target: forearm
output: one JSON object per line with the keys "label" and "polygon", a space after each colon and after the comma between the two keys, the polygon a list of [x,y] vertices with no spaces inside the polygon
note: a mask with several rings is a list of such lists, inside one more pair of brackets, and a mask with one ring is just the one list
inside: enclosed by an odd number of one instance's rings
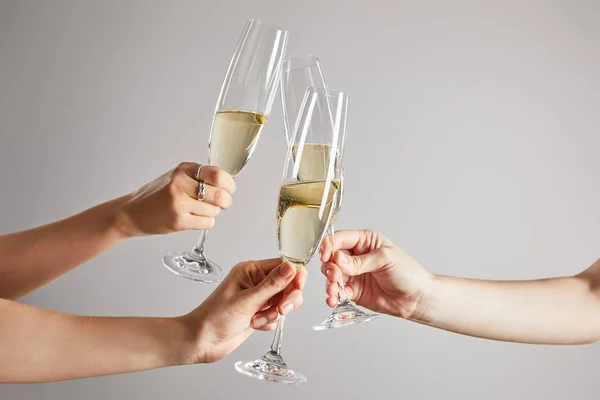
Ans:
{"label": "forearm", "polygon": [[180,319],[165,318],[93,317],[75,316],[36,308],[0,299],[0,382],[44,382],[132,372],[188,363],[195,361],[194,339]]}
{"label": "forearm", "polygon": [[102,204],[63,220],[29,230],[0,236],[0,297],[11,299],[17,298],[43,285],[112,247],[125,238],[119,229],[119,208],[126,198],[120,198]]}
{"label": "forearm", "polygon": [[576,277],[517,282],[503,282],[483,281],[446,277],[437,277],[432,285],[431,293],[424,302],[424,312],[414,317],[420,322],[446,330],[473,336],[505,341],[545,344],[582,344],[600,340],[600,299],[590,286],[590,282],[582,277]]}

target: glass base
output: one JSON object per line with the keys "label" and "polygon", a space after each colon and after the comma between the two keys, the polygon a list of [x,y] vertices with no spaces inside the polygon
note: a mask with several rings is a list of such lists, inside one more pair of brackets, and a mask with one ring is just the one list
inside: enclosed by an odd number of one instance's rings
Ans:
{"label": "glass base", "polygon": [[338,328],[366,322],[379,318],[379,314],[372,314],[366,313],[357,308],[354,304],[348,301],[344,301],[339,303],[328,318],[319,324],[313,326],[313,330],[317,331],[321,330]]}
{"label": "glass base", "polygon": [[258,379],[276,383],[287,384],[301,384],[306,382],[307,378],[301,374],[289,369],[281,356],[273,352],[270,351],[261,358],[250,362],[244,362],[240,361],[235,364],[235,369],[242,374]]}
{"label": "glass base", "polygon": [[192,251],[193,252],[179,252],[167,254],[163,259],[163,263],[165,267],[175,274],[194,281],[205,283],[216,283],[220,282],[223,276],[222,269],[215,263],[199,255]]}

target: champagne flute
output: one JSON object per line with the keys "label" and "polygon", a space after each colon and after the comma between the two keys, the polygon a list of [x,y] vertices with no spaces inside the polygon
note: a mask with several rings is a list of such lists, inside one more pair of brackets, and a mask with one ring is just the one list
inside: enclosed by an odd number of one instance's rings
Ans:
{"label": "champagne flute", "polygon": [[[280,89],[281,93],[282,108],[284,119],[284,131],[287,143],[291,142],[293,134],[294,125],[297,119],[304,96],[308,87],[323,88],[327,88],[326,82],[322,70],[320,61],[318,57],[313,55],[307,55],[302,57],[296,57],[285,60],[283,64]],[[327,112],[330,113],[330,106]]]}
{"label": "champagne flute", "polygon": [[[225,76],[219,95],[213,120],[209,144],[209,164],[219,167],[235,177],[239,174],[247,163],[255,149],[272,108],[273,103],[279,82],[288,39],[288,32],[279,28],[267,25],[255,20],[248,20],[239,40]],[[176,252],[168,254],[162,259],[165,267],[176,274],[195,281],[206,283],[215,283],[221,280],[223,273],[220,267],[214,262],[204,256],[204,245],[208,231],[202,231],[197,245],[190,252]]]}
{"label": "champagne flute", "polygon": [[[320,323],[313,326],[313,330],[317,331],[321,330],[337,328],[353,325],[370,321],[379,318],[378,314],[367,313],[357,308],[354,303],[349,300],[345,292],[343,280],[338,281],[339,291],[339,298],[336,306],[329,317]],[[332,217],[327,229],[327,236],[331,238],[331,243],[335,243],[334,238],[334,223],[340,211],[343,197],[344,185],[344,172],[342,168],[340,180],[340,187],[337,198],[335,203]]]}
{"label": "champagne flute", "polygon": [[[344,134],[347,110],[347,95],[342,92],[312,87],[307,89],[287,152],[279,195],[277,214],[277,228],[280,257],[284,261],[290,262],[300,268],[307,265],[319,247],[331,218],[339,186],[342,149],[338,147],[341,142],[338,137]],[[274,338],[269,351],[261,358],[248,362],[236,362],[235,367],[238,372],[256,378],[284,384],[299,384],[307,381],[304,376],[287,367],[281,353],[284,317],[280,316]],[[318,114],[323,116],[330,105],[334,118],[317,118]],[[322,152],[304,152],[308,147],[319,145]],[[318,169],[322,171],[318,179],[313,179],[312,171]]]}
{"label": "champagne flute", "polygon": [[[282,106],[284,117],[284,124],[287,141],[291,140],[293,125],[297,118],[303,95],[308,87],[315,87],[326,88],[327,86],[320,61],[316,56],[308,55],[308,56],[292,58],[285,61],[283,66],[281,90]],[[339,301],[332,313],[325,321],[313,326],[313,330],[320,330],[347,326],[376,319],[379,315],[366,313],[357,308],[347,297],[344,289],[344,285],[342,281],[338,283],[340,290]],[[328,153],[319,144],[305,144],[304,153],[305,162],[301,165],[299,170],[305,179],[322,179],[324,175],[324,166],[327,162],[323,156]],[[331,222],[328,226],[326,236],[331,238],[333,244],[334,231],[334,223],[340,211],[342,202],[344,185],[343,179],[344,175],[342,166],[340,178],[340,187],[333,211]],[[333,118],[331,105],[329,101],[316,117],[321,118]],[[345,138],[345,131],[339,137],[341,144],[337,149],[343,149],[343,142]],[[316,162],[306,162],[308,159],[323,160],[320,164]]]}

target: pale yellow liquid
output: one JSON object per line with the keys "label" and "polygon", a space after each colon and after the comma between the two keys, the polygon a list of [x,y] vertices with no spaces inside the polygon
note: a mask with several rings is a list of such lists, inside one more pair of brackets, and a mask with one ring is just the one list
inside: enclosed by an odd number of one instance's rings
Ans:
{"label": "pale yellow liquid", "polygon": [[336,220],[341,209],[342,202],[343,196],[344,185],[343,180],[343,175],[339,185],[339,190],[337,190],[337,197],[334,206],[333,214],[330,223],[332,225],[334,224]]}
{"label": "pale yellow liquid", "polygon": [[321,240],[330,218],[333,206],[333,200],[339,189],[339,180],[328,181],[322,180],[312,181],[288,183],[281,186],[277,214],[277,223],[280,254],[282,258],[298,265],[304,265],[309,262]]}
{"label": "pale yellow liquid", "polygon": [[248,161],[254,150],[260,138],[263,128],[267,121],[267,117],[259,113],[237,110],[239,111],[217,111],[214,118],[209,148],[210,156],[210,164],[221,168],[233,176],[238,175]]}
{"label": "pale yellow liquid", "polygon": [[300,155],[300,160],[298,164],[298,180],[304,181],[311,180],[322,180],[326,179],[326,175],[329,164],[330,156],[330,146],[325,144],[306,143],[301,147],[302,152],[299,156],[298,151],[298,146],[296,143],[292,148],[292,155],[296,161]]}
{"label": "pale yellow liquid", "polygon": [[[306,143],[302,147],[302,153],[298,168],[298,180],[322,180],[326,179],[327,170],[329,165],[330,155],[330,146],[326,144]],[[343,193],[343,178],[340,181],[340,187],[337,193],[337,198],[334,206],[333,215],[331,219],[331,225],[335,222],[341,208],[341,204]],[[296,161],[298,157],[298,144],[292,146],[292,155]]]}

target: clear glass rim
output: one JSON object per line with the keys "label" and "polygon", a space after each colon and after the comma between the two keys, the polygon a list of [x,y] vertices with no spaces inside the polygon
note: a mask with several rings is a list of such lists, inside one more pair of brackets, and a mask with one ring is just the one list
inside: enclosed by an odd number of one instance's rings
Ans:
{"label": "clear glass rim", "polygon": [[278,31],[287,33],[289,31],[288,30],[276,25],[268,24],[265,23],[257,19],[248,19],[247,22],[250,25],[256,24],[257,25],[264,29],[270,29]]}
{"label": "clear glass rim", "polygon": [[318,56],[313,55],[309,55],[293,57],[285,60],[284,65],[287,70],[295,70],[307,68],[311,66],[320,66],[320,60]]}
{"label": "clear glass rim", "polygon": [[348,95],[346,92],[334,89],[311,86],[307,88],[307,92],[313,92],[317,94],[318,95],[325,96],[333,98],[337,98],[341,97],[344,99],[346,99]]}

